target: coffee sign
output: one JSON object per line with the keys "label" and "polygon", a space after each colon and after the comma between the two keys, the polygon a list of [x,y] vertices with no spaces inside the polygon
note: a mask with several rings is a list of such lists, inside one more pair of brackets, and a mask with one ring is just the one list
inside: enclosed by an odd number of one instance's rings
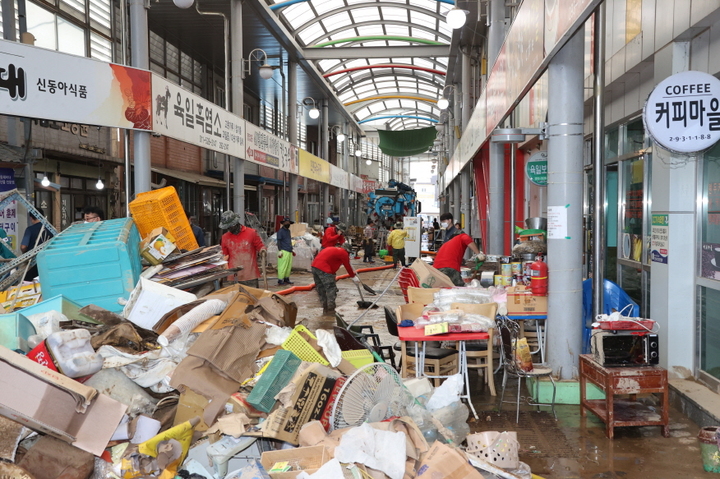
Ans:
{"label": "coffee sign", "polygon": [[660,82],[651,93],[644,107],[643,119],[647,132],[655,141],[668,150],[681,153],[692,153],[706,150],[720,140],[720,80],[707,73],[696,71],[688,71],[673,75]]}

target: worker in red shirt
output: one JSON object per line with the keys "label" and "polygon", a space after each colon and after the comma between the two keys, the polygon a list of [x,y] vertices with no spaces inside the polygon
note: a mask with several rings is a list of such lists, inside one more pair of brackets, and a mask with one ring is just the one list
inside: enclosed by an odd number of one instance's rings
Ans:
{"label": "worker in red shirt", "polygon": [[460,272],[465,252],[468,247],[476,254],[469,259],[474,260],[482,255],[484,256],[468,234],[461,232],[445,243],[441,246],[436,255],[432,266],[448,276],[456,286],[465,286]]}
{"label": "worker in red shirt", "polygon": [[[257,255],[266,256],[267,250],[261,238],[255,230],[241,224],[239,215],[229,210],[222,213],[220,224],[220,228],[228,231],[221,238],[222,253],[227,257],[230,268],[243,267],[237,274],[238,282],[245,285],[258,288],[260,272],[258,266]],[[227,280],[233,280],[233,276],[229,276]]]}
{"label": "worker in red shirt", "polygon": [[326,248],[332,246],[341,245],[345,243],[344,230],[343,225],[336,222],[334,222],[326,228],[321,241],[321,247]]}
{"label": "worker in red shirt", "polygon": [[356,283],[360,283],[350,263],[348,251],[341,247],[331,246],[321,250],[311,264],[315,285],[323,307],[323,314],[333,313],[336,306],[336,298],[338,290],[336,284],[336,274],[340,266],[344,266],[352,279]]}

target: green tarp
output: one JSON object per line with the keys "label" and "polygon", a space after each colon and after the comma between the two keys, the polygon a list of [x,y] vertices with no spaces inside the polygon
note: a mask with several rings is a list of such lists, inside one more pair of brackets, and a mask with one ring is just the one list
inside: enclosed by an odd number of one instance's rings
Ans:
{"label": "green tarp", "polygon": [[425,128],[409,130],[392,131],[382,130],[378,130],[380,142],[379,147],[382,152],[390,156],[399,157],[405,157],[414,155],[425,152],[432,146],[437,135],[437,131],[434,126]]}

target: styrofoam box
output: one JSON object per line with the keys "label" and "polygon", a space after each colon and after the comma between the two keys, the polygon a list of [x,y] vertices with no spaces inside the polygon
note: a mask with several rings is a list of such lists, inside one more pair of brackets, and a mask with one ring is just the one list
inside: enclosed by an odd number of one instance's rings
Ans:
{"label": "styrofoam box", "polygon": [[72,225],[48,242],[48,245],[37,255],[37,263],[44,297],[51,298],[60,294],[64,295],[82,306],[93,304],[114,312],[120,312],[122,308],[118,301],[119,298],[127,299],[135,286],[142,270],[138,250],[140,236],[132,218],[120,218],[104,221]]}
{"label": "styrofoam box", "polygon": [[152,330],[153,326],[161,319],[163,315],[175,308],[193,301],[197,299],[195,295],[184,291],[148,280],[141,277],[136,287],[132,292],[128,301],[123,311],[123,316],[133,323],[145,329]]}

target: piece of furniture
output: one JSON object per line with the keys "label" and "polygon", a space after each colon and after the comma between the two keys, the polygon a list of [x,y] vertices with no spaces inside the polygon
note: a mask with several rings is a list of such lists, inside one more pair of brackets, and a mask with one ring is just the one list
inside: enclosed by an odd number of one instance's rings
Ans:
{"label": "piece of furniture", "polygon": [[[431,374],[438,375],[445,374],[449,375],[457,373],[458,362],[456,349],[427,347],[425,357],[425,372]],[[405,378],[410,374],[415,374],[415,361],[414,348],[403,350],[402,343],[398,342],[393,348],[401,353],[401,358],[400,363],[397,367],[391,362],[392,366],[401,371],[401,377]],[[385,307],[385,315],[388,332],[395,337],[399,337],[396,314],[389,307]],[[436,378],[432,380],[436,387],[440,385],[441,378]]]}
{"label": "piece of furniture", "polygon": [[[404,342],[402,343],[403,353],[403,358],[407,357],[407,341],[415,341],[414,351],[417,364],[415,371],[416,377],[421,377],[420,372],[426,372],[425,363],[426,347],[425,343],[428,341],[457,341],[458,345],[457,357],[459,361],[458,368],[463,377],[464,387],[464,393],[459,396],[466,399],[468,404],[475,418],[479,418],[471,401],[468,370],[467,364],[465,342],[471,340],[485,340],[489,339],[489,333],[449,333],[438,335],[426,336],[423,329],[412,327],[400,327],[398,330],[400,340]],[[429,375],[424,373],[425,376],[433,378],[435,375]],[[439,374],[440,377],[448,377],[449,375]],[[421,343],[422,347],[418,347],[418,343]]]}
{"label": "piece of furniture", "polygon": [[555,411],[554,405],[556,397],[557,388],[552,373],[552,369],[543,365],[533,364],[533,369],[528,371],[524,370],[518,363],[517,358],[517,349],[518,341],[521,337],[521,327],[517,321],[506,317],[502,317],[497,319],[497,328],[501,337],[501,345],[504,371],[500,406],[501,410],[504,400],[504,396],[508,377],[517,377],[516,422],[519,422],[519,412],[523,378],[531,378],[535,379],[536,397],[538,397],[539,385],[539,379],[543,377],[549,378],[553,387],[553,394],[551,403],[527,402],[530,405],[539,406],[550,406],[555,417],[557,417]]}
{"label": "piece of furniture", "polygon": [[[658,366],[626,367],[604,367],[594,360],[591,354],[582,354],[580,358],[580,383],[581,417],[585,417],[585,408],[599,417],[606,425],[606,434],[609,439],[614,438],[614,427],[658,425],[662,427],[662,433],[664,437],[669,437],[668,402],[668,379],[666,370]],[[637,394],[662,393],[661,407],[659,411],[655,408],[640,403],[634,400]],[[586,385],[588,381],[599,387],[605,394],[605,400],[587,400],[586,395]],[[621,395],[628,395],[630,400],[619,400],[614,397]]]}
{"label": "piece of furniture", "polygon": [[[527,339],[531,349],[531,354],[535,355],[539,353],[540,357],[540,363],[545,363],[545,336],[544,332],[545,328],[545,322],[547,319],[547,315],[520,315],[514,314],[509,316],[509,318],[519,322],[520,328],[520,338],[524,337]],[[526,330],[525,321],[529,321],[534,319],[536,327],[536,330]]]}
{"label": "piece of furniture", "polygon": [[411,286],[407,288],[408,303],[418,303],[424,305],[422,306],[432,303],[434,300],[434,294],[440,290],[440,288],[431,288],[413,287]]}
{"label": "piece of furniture", "polygon": [[335,313],[337,326],[346,330],[354,336],[357,340],[366,345],[367,349],[374,350],[381,356],[384,361],[389,361],[394,368],[394,354],[392,346],[385,346],[381,345],[379,335],[375,333],[372,325],[356,325],[350,326],[339,313]]}
{"label": "piece of furniture", "polygon": [[[466,345],[467,368],[472,369],[476,369],[480,372],[483,372],[485,381],[489,388],[492,396],[496,396],[496,392],[493,373],[493,361],[494,327],[488,331],[489,337],[484,346],[480,345],[476,342],[472,342]],[[479,304],[467,303],[451,303],[451,309],[459,309],[468,314],[476,314],[488,317],[494,321],[497,313],[498,306],[495,302]]]}

